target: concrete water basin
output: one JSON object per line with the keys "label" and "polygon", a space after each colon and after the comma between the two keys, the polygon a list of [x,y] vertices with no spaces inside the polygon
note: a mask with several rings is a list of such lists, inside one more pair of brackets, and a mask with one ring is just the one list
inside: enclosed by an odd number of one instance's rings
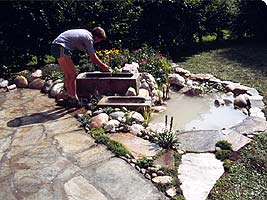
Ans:
{"label": "concrete water basin", "polygon": [[87,97],[91,94],[102,95],[110,95],[108,96],[117,95],[125,95],[125,94],[129,87],[131,87],[135,89],[137,93],[139,92],[140,80],[140,76],[138,73],[134,74],[130,73],[114,73],[114,74],[110,72],[86,72],[78,75],[76,80],[77,82],[77,92],[78,96],[83,97]]}
{"label": "concrete water basin", "polygon": [[135,96],[105,96],[98,102],[97,106],[102,107],[108,107],[106,106],[113,107],[125,107],[130,110],[134,110],[143,111],[141,110],[145,107],[151,107],[151,98],[147,98]]}

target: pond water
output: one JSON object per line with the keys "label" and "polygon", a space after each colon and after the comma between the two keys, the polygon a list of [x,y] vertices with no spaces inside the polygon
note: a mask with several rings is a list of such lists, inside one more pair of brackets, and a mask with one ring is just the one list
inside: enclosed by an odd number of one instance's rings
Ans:
{"label": "pond water", "polygon": [[167,102],[167,110],[161,113],[153,115],[150,122],[154,123],[161,122],[165,123],[165,115],[169,116],[168,117],[168,123],[170,123],[170,118],[174,116],[173,125],[173,130],[182,130],[186,131],[193,130],[219,130],[223,128],[228,128],[237,124],[243,121],[247,117],[239,110],[234,109],[233,105],[216,107],[214,104],[214,99],[229,99],[233,101],[233,97],[225,94],[219,93],[206,95],[202,97],[191,97],[184,95],[180,93],[173,93],[169,95],[171,98]]}

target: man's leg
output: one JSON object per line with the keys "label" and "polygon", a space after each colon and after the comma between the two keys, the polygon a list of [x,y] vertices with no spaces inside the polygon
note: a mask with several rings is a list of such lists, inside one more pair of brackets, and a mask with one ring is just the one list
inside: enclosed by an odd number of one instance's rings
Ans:
{"label": "man's leg", "polygon": [[58,58],[58,62],[61,68],[64,73],[64,83],[65,83],[68,94],[72,99],[76,99],[78,100],[76,89],[76,78],[77,72],[72,60],[70,56],[66,56]]}

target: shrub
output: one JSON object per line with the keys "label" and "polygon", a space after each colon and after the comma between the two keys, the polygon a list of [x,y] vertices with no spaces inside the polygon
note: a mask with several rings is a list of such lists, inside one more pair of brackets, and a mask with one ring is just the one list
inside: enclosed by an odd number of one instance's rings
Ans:
{"label": "shrub", "polygon": [[60,65],[54,64],[48,64],[46,65],[42,68],[43,78],[48,80],[52,80],[54,81],[59,79],[63,79],[64,75],[59,66]]}
{"label": "shrub", "polygon": [[221,148],[223,150],[232,150],[232,145],[227,141],[224,140],[217,142],[215,146]]}
{"label": "shrub", "polygon": [[231,155],[232,151],[230,150],[218,150],[220,151],[216,151],[215,155],[217,159],[221,160],[222,161],[226,159],[229,159]]}

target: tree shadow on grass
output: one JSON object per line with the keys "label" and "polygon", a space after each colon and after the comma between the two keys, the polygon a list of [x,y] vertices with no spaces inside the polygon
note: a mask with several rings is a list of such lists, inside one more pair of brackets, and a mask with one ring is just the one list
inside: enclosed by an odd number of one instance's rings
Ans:
{"label": "tree shadow on grass", "polygon": [[32,115],[18,117],[9,121],[7,124],[8,127],[18,127],[22,126],[35,124],[49,122],[47,121],[52,121],[63,117],[68,114],[70,114],[76,111],[78,109],[76,108],[72,108],[68,109],[64,108],[57,108],[43,112],[41,112],[30,114]]}
{"label": "tree shadow on grass", "polygon": [[197,45],[194,47],[181,53],[180,55],[173,58],[176,62],[185,62],[188,58],[201,53],[204,52],[220,50],[221,51],[217,52],[218,57],[223,58],[231,62],[236,63],[244,68],[248,68],[257,71],[262,72],[267,75],[267,48],[266,41],[256,41],[250,40],[238,41],[230,41],[210,42],[206,42],[201,45]]}

